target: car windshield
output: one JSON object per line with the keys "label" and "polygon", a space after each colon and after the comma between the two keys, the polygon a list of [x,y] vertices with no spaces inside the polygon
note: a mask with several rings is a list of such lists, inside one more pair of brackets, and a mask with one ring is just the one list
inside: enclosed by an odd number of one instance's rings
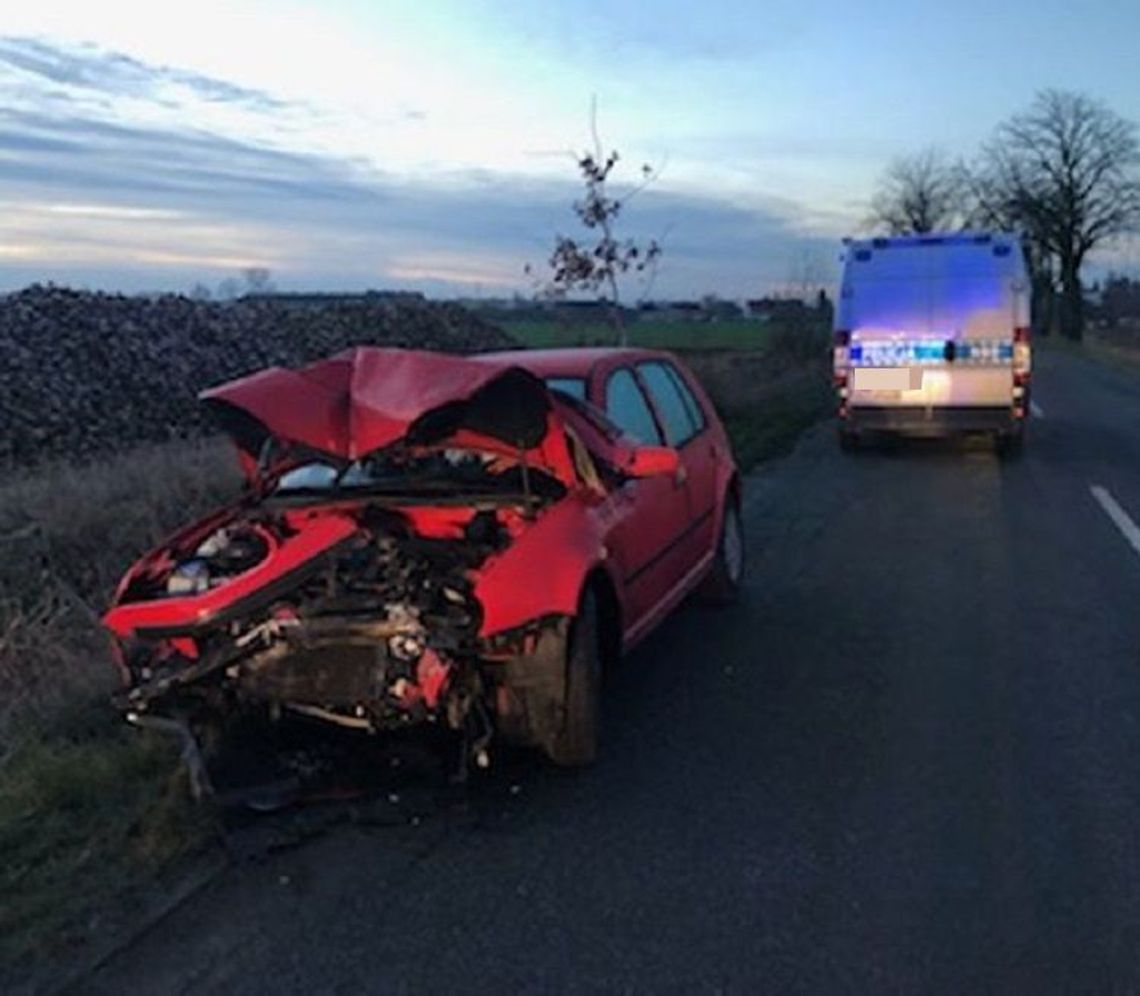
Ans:
{"label": "car windshield", "polygon": [[546,386],[550,389],[561,392],[580,401],[586,401],[586,382],[584,378],[568,376],[552,376],[545,379]]}
{"label": "car windshield", "polygon": [[530,494],[550,497],[560,488],[554,478],[533,466],[524,473],[520,465],[497,454],[465,449],[444,449],[427,453],[389,452],[373,454],[352,462],[338,463],[326,458],[312,459],[286,470],[277,480],[270,494],[280,497],[318,496],[324,497],[340,493],[408,496],[471,495],[507,495]]}

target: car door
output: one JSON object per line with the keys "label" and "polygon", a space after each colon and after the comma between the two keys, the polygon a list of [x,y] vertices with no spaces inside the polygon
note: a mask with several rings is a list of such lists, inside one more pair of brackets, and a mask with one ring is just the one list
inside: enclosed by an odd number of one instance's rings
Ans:
{"label": "car door", "polygon": [[[618,561],[624,587],[629,627],[635,627],[677,585],[686,568],[686,556],[681,548],[689,518],[689,506],[683,475],[667,475],[628,480],[621,486],[619,499],[629,503],[629,513],[615,530],[611,552]],[[600,400],[608,418],[631,439],[646,445],[664,445],[664,436],[642,387],[629,366],[620,366],[605,375]]]}
{"label": "car door", "polygon": [[682,545],[686,572],[715,549],[714,532],[716,521],[718,451],[707,418],[699,402],[674,364],[664,359],[650,359],[636,364],[636,372],[644,385],[665,433],[667,443],[678,450],[683,468],[688,505],[688,519]]}

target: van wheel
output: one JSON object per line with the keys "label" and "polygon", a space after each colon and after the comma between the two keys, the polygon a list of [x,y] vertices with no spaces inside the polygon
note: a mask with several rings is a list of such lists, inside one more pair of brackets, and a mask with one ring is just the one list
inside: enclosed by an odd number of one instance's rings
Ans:
{"label": "van wheel", "polygon": [[588,587],[583,595],[566,640],[564,686],[560,712],[561,721],[554,735],[543,746],[548,757],[559,766],[573,767],[591,765],[597,758],[600,722],[601,646],[597,596]]}
{"label": "van wheel", "polygon": [[722,528],[715,559],[710,573],[701,587],[700,594],[704,600],[713,604],[730,604],[737,601],[740,593],[745,564],[745,549],[743,531],[738,504],[730,495],[726,501],[722,517]]}
{"label": "van wheel", "polygon": [[857,433],[851,430],[841,429],[838,432],[838,438],[840,450],[845,453],[853,453],[857,451],[859,447],[859,438]]}
{"label": "van wheel", "polygon": [[1024,448],[1024,428],[1019,428],[1009,432],[1002,432],[998,434],[996,444],[998,456],[1004,460],[1011,460],[1016,459],[1022,455]]}

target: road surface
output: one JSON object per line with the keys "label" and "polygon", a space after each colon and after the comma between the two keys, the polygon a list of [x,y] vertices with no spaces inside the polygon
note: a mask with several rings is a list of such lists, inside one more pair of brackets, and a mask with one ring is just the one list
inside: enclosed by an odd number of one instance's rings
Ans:
{"label": "road surface", "polygon": [[839,454],[829,425],[808,434],[794,454],[750,480],[746,517],[752,560],[745,598],[731,610],[686,607],[628,661],[608,686],[604,758],[588,773],[568,774],[520,762],[471,806],[398,827],[340,826],[301,846],[236,866],[76,987],[79,992],[357,993],[362,992],[1119,992],[1140,990],[1140,545],[1140,382],[1062,352],[1040,353],[1035,385],[1037,412],[1023,460],[1002,465],[987,444],[913,444],[849,457]]}

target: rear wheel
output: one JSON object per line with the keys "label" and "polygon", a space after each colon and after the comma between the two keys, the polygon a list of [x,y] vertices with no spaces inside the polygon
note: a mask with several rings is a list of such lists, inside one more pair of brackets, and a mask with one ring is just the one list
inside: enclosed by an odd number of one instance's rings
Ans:
{"label": "rear wheel", "polygon": [[597,758],[600,723],[601,652],[598,600],[593,590],[587,589],[583,594],[578,611],[567,637],[565,657],[565,679],[559,727],[544,745],[545,751],[553,762],[561,766],[582,766],[592,764]]}
{"label": "rear wheel", "polygon": [[740,513],[737,501],[730,495],[726,501],[722,517],[722,527],[716,556],[711,572],[702,587],[701,594],[707,601],[717,604],[730,604],[738,599],[742,582],[745,562],[745,547]]}

